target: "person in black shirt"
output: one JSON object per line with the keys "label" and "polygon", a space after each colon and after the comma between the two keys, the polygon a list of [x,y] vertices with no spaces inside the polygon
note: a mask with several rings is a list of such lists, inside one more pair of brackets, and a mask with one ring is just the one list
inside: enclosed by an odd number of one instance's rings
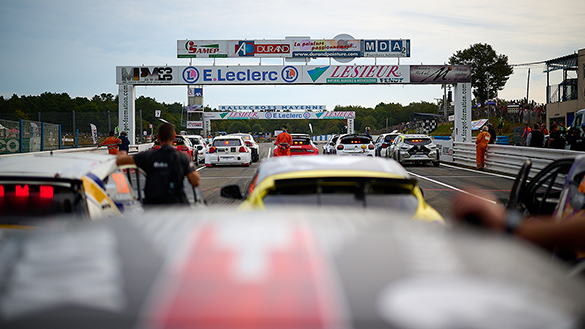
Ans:
{"label": "person in black shirt", "polygon": [[570,150],[579,151],[585,151],[585,139],[581,134],[581,130],[578,128],[571,128],[569,134],[570,136],[567,142],[567,143],[570,147]]}
{"label": "person in black shirt", "polygon": [[540,129],[540,125],[537,123],[535,123],[531,132],[529,133],[526,146],[533,147],[544,147],[544,135],[542,131]]}
{"label": "person in black shirt", "polygon": [[118,165],[135,164],[146,172],[145,199],[145,204],[158,204],[189,203],[183,189],[183,181],[185,176],[193,187],[199,186],[200,176],[193,166],[186,154],[178,151],[173,148],[172,144],[175,137],[174,125],[167,123],[162,123],[158,129],[158,137],[161,146],[160,149],[141,152],[132,156],[126,155],[119,155],[116,162]]}
{"label": "person in black shirt", "polygon": [[122,131],[119,137],[120,141],[121,139],[121,143],[119,146],[119,153],[122,154],[128,154],[129,150],[130,141],[128,140],[127,135],[125,131]]}
{"label": "person in black shirt", "polygon": [[549,145],[547,145],[551,148],[558,149],[564,149],[565,145],[565,140],[566,139],[562,138],[561,133],[556,122],[552,124],[549,141]]}

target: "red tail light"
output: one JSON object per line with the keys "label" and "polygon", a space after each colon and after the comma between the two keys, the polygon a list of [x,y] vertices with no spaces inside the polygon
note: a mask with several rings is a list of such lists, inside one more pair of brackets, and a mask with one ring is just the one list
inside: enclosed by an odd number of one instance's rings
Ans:
{"label": "red tail light", "polygon": [[387,143],[382,143],[381,147],[383,148],[387,148],[388,144],[387,146]]}
{"label": "red tail light", "polygon": [[155,145],[151,148],[153,150],[157,150],[161,148],[159,147],[161,146]]}
{"label": "red tail light", "polygon": [[337,150],[343,150],[344,148],[344,146],[340,144],[340,145],[337,146]]}
{"label": "red tail light", "polygon": [[239,149],[239,152],[242,153],[246,153],[248,152],[248,148],[243,146],[242,145]]}
{"label": "red tail light", "polygon": [[213,146],[209,148],[209,153],[215,153],[217,149],[217,148]]}
{"label": "red tail light", "polygon": [[0,197],[4,197],[4,186],[2,185],[0,185]]}
{"label": "red tail light", "polygon": [[188,151],[188,147],[184,146],[182,146],[181,149],[181,151]]}
{"label": "red tail light", "polygon": [[15,195],[18,197],[28,197],[29,195],[29,186],[27,185],[19,186],[21,185],[16,185],[15,188]]}
{"label": "red tail light", "polygon": [[40,188],[40,197],[43,198],[49,198],[47,199],[53,198],[54,192],[53,187],[51,186],[47,186],[41,185]]}
{"label": "red tail light", "polygon": [[245,141],[245,144],[249,147],[253,146],[251,145],[253,144],[249,141]]}
{"label": "red tail light", "polygon": [[370,144],[368,147],[368,149],[371,149],[369,150],[374,149],[374,145]]}

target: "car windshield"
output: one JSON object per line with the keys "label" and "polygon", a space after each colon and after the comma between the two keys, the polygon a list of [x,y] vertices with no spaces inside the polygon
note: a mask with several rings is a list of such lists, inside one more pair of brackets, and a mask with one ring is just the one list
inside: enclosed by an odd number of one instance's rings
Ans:
{"label": "car windshield", "polygon": [[342,144],[369,144],[371,140],[367,137],[353,136],[346,136],[348,137],[343,137],[340,142]]}
{"label": "car windshield", "polygon": [[20,182],[20,181],[8,180],[0,180],[0,215],[0,224],[4,224],[25,225],[32,221],[36,221],[43,217],[48,216],[62,214],[81,214],[85,212],[82,206],[82,198],[77,191],[81,190],[81,182],[53,181],[39,181],[29,180]]}
{"label": "car windshield", "polygon": [[241,140],[237,139],[220,139],[218,140],[214,140],[213,142],[213,146],[219,147],[232,146],[241,146]]}
{"label": "car windshield", "polygon": [[201,144],[198,138],[189,138],[189,139],[193,145],[199,145]]}
{"label": "car windshield", "polygon": [[407,144],[412,145],[427,145],[432,143],[431,139],[430,138],[426,138],[417,137],[413,138],[405,138],[404,142]]}
{"label": "car windshield", "polygon": [[418,200],[413,193],[413,189],[416,183],[412,180],[400,179],[378,179],[343,177],[332,177],[317,179],[299,179],[279,180],[275,181],[274,186],[264,198],[263,202],[267,207],[271,205],[315,205],[322,206],[327,205],[369,207],[381,207],[414,214],[418,206]]}

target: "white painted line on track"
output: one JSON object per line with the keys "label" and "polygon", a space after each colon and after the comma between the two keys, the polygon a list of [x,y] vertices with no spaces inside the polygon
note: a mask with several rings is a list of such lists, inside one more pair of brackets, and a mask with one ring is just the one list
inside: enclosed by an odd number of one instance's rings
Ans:
{"label": "white painted line on track", "polygon": [[416,177],[420,179],[426,180],[433,183],[440,185],[459,192],[464,193],[471,196],[496,204],[497,202],[494,201],[489,199],[483,198],[468,192],[442,182],[435,180],[416,174],[409,172],[409,174]]}
{"label": "white painted line on track", "polygon": [[493,173],[484,171],[479,171],[475,169],[466,168],[457,166],[449,165],[442,162],[441,161],[441,166],[445,166],[446,167],[451,168],[479,173],[486,175],[490,175],[496,177],[504,178],[508,179],[515,180],[516,177],[514,176],[508,176],[500,174]]}

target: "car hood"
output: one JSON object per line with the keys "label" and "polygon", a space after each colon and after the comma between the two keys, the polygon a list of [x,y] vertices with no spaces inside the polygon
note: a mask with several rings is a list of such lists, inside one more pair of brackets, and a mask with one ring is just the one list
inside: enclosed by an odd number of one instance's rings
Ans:
{"label": "car hood", "polygon": [[170,208],[151,211],[139,216],[36,231],[22,239],[5,241],[0,248],[3,293],[0,297],[0,324],[2,328],[44,327],[61,328],[301,328],[523,328],[578,327],[585,311],[585,287],[584,282],[566,279],[567,269],[553,262],[540,251],[513,239],[456,227],[446,227],[410,221],[395,213],[330,209],[280,209],[276,211],[242,213],[229,209],[202,209],[195,214],[189,209]]}

